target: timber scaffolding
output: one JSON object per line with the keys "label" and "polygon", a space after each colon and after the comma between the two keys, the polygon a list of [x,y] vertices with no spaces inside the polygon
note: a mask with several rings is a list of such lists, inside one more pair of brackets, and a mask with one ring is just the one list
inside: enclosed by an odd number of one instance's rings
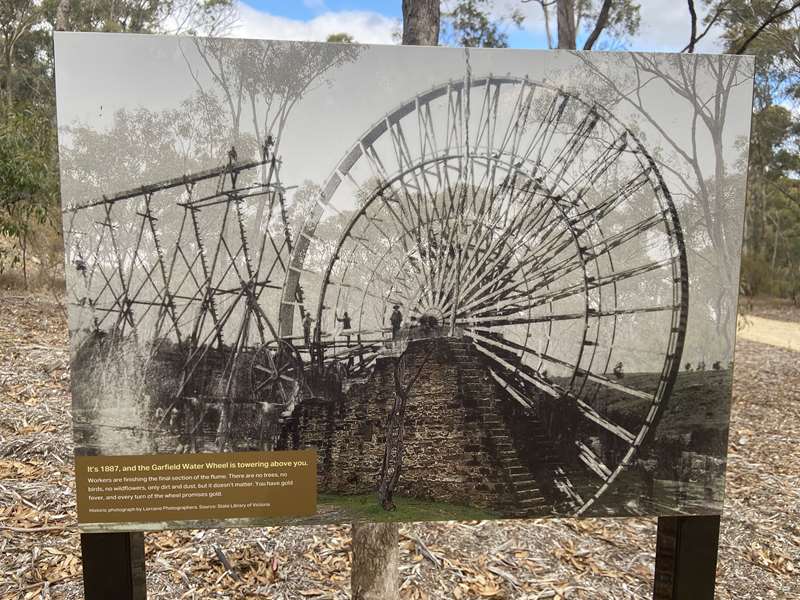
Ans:
{"label": "timber scaffolding", "polygon": [[[157,306],[174,310],[173,300],[182,300],[191,303],[199,300],[208,306],[215,325],[219,323],[216,305],[216,296],[222,294],[228,295],[251,288],[271,287],[278,290],[282,287],[257,277],[259,273],[254,269],[252,251],[249,247],[241,204],[244,199],[272,194],[269,210],[271,215],[276,195],[285,225],[286,219],[284,188],[277,180],[278,162],[275,156],[256,161],[230,162],[226,165],[149,184],[144,185],[65,209],[63,213],[75,215],[87,209],[98,208],[104,212],[104,219],[94,223],[108,229],[109,248],[112,252],[113,270],[109,277],[98,260],[93,266],[103,277],[105,283],[100,293],[110,292],[114,299],[112,308],[103,308],[89,295],[78,300],[81,307],[88,303],[91,309],[124,314],[129,318],[132,305]],[[159,218],[153,215],[153,197],[156,193],[182,187],[186,190],[187,200],[175,204],[184,208],[190,219],[190,235],[187,241],[183,236],[186,222],[181,223],[181,231],[170,257],[161,244],[162,233],[156,228]],[[146,228],[150,232],[162,281],[157,283],[153,278],[153,269],[142,268],[142,273],[155,291],[160,301],[154,301],[141,298],[142,286],[135,290],[130,287],[131,277],[123,277],[123,252],[139,258]],[[209,250],[200,230],[197,214],[202,210],[219,204],[226,204],[224,229],[233,203],[240,236],[238,251],[233,252],[224,236],[218,236],[216,247]],[[188,240],[199,250],[197,257],[202,267],[203,280],[193,278],[196,289],[192,295],[176,294],[170,292],[171,280],[179,254],[185,259],[184,246]],[[113,220],[112,209],[117,203],[133,199],[143,199],[143,210],[137,210],[135,215],[142,218],[133,248],[121,249],[114,237],[114,230],[120,225]],[[224,249],[232,261],[241,255],[247,269],[246,278],[236,269],[240,287],[227,288],[213,285],[215,265]],[[237,189],[236,182],[241,172],[269,165],[264,182]],[[192,197],[197,183],[217,178],[217,186],[215,192],[196,199]],[[74,263],[84,279],[93,276],[80,250],[76,248],[78,255]],[[288,228],[284,226],[284,243],[287,253],[291,252],[292,244]],[[67,233],[71,238],[86,235],[71,226]],[[259,261],[263,260],[266,241],[264,238],[258,257]],[[177,325],[174,332],[180,338],[181,332]],[[201,288],[206,293],[202,299],[198,293]],[[230,189],[225,189],[226,178],[230,183]],[[185,265],[191,270],[191,266],[187,260]]]}
{"label": "timber scaffolding", "polygon": [[[280,159],[269,155],[269,145],[265,143],[260,160],[236,161],[233,148],[225,165],[136,187],[67,208],[63,213],[68,220],[67,237],[73,254],[69,259],[74,267],[70,302],[92,318],[88,330],[111,340],[140,340],[134,345],[158,363],[171,365],[178,374],[177,389],[166,398],[156,397],[161,416],[156,428],[166,425],[176,414],[191,438],[180,442],[182,446],[198,447],[194,433],[202,434],[208,427],[195,422],[200,415],[218,414],[217,446],[225,448],[230,426],[236,419],[234,405],[266,399],[289,405],[301,391],[302,363],[290,344],[278,340],[278,329],[259,302],[264,291],[282,289],[273,279],[282,279],[284,264],[292,249],[284,187],[279,180]],[[260,170],[260,182],[239,185],[244,173]],[[274,216],[283,222],[278,233],[268,227]],[[290,386],[274,384],[274,379],[294,379]],[[169,194],[169,203],[159,202],[159,194]],[[256,216],[255,224],[247,211],[254,208]],[[297,300],[302,302],[302,291],[298,289]],[[207,227],[211,209],[212,229]],[[98,339],[91,334],[86,343]],[[120,353],[119,360],[129,360]]]}

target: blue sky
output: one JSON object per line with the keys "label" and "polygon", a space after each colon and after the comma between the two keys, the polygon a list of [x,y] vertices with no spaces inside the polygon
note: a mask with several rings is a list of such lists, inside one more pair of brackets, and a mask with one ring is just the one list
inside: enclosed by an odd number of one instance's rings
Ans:
{"label": "blue sky", "polygon": [[[240,18],[236,34],[245,37],[287,39],[323,40],[330,33],[345,32],[351,34],[360,43],[393,43],[392,33],[399,30],[402,0],[239,0]],[[642,25],[636,37],[626,41],[625,48],[635,50],[678,51],[686,44],[689,32],[689,20],[686,3],[675,0],[640,0]],[[546,48],[547,44],[541,8],[534,2],[524,3],[520,0],[494,0],[495,12],[506,15],[513,9],[520,10],[527,16],[522,28],[509,27],[508,31],[510,46],[516,48]],[[701,43],[699,51],[712,51],[716,49],[715,36],[710,35]],[[609,41],[601,39],[601,46]]]}
{"label": "blue sky", "polygon": [[401,15],[401,2],[397,0],[297,0],[253,0],[246,3],[259,10],[292,19],[303,20],[308,20],[321,13],[329,11],[334,12],[359,10],[376,12],[399,19]]}

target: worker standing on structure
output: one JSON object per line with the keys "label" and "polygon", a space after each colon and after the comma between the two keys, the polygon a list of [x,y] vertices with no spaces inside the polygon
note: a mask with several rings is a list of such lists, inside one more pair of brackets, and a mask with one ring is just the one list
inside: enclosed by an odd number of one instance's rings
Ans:
{"label": "worker standing on structure", "polygon": [[271,149],[274,144],[274,138],[270,133],[267,137],[262,146],[262,156],[264,161],[270,160],[270,153]]}
{"label": "worker standing on structure", "polygon": [[347,311],[345,311],[342,318],[338,318],[338,316],[335,312],[335,317],[336,321],[342,323],[342,329],[344,333],[345,337],[347,346],[349,346],[351,337],[350,335],[351,323],[351,319]]}
{"label": "worker standing on structure", "polygon": [[306,311],[302,321],[304,337],[304,341],[305,345],[310,351],[311,341],[311,327],[314,320],[310,316],[310,312]]}
{"label": "worker standing on structure", "polygon": [[392,339],[394,340],[398,338],[403,318],[401,311],[400,313],[399,305],[394,305],[390,320],[392,328]]}

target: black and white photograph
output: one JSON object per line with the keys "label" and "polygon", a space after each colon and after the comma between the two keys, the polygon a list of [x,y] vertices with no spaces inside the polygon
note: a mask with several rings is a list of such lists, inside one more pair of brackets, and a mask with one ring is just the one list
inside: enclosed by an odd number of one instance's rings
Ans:
{"label": "black and white photograph", "polygon": [[55,36],[56,80],[75,448],[77,456],[107,456],[314,449],[317,456],[318,514],[291,522],[311,524],[375,520],[427,521],[526,517],[720,514],[724,495],[753,79],[752,57],[731,55],[502,50],[70,33]]}

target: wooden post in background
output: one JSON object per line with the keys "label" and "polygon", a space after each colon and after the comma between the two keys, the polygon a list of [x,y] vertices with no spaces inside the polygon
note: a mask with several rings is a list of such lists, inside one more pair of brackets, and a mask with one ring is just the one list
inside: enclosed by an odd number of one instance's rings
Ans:
{"label": "wooden post in background", "polygon": [[709,516],[679,517],[659,517],[658,522],[653,600],[713,600],[715,592],[716,570],[720,525],[720,516]]}
{"label": "wooden post in background", "polygon": [[146,583],[143,532],[136,533],[103,533],[81,534],[81,547],[83,568],[84,600],[146,600]]}

